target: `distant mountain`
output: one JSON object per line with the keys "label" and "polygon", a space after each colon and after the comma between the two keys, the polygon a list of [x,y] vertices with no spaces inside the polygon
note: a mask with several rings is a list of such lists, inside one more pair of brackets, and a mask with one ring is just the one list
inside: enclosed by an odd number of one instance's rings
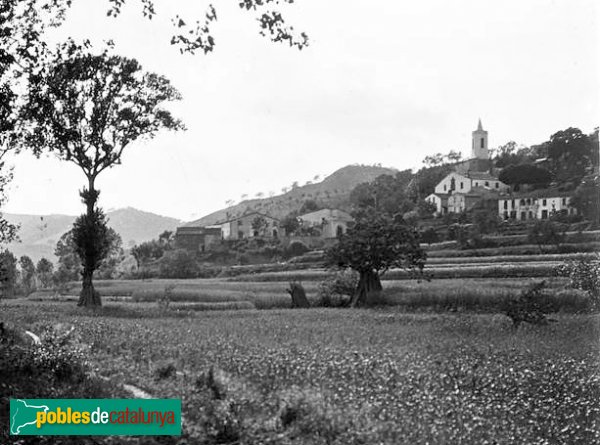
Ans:
{"label": "distant mountain", "polygon": [[246,200],[236,205],[214,212],[199,219],[186,224],[186,226],[204,226],[214,224],[240,215],[248,211],[255,210],[280,219],[294,210],[299,210],[304,201],[311,199],[324,207],[338,208],[344,210],[349,210],[349,195],[353,188],[360,183],[372,181],[379,176],[385,174],[394,175],[398,170],[377,166],[349,165],[338,170],[320,182],[297,187],[284,194],[267,198]]}
{"label": "distant mountain", "polygon": [[[20,225],[19,236],[21,242],[11,243],[7,247],[17,258],[23,255],[29,255],[35,263],[43,256],[55,262],[54,251],[58,239],[66,232],[71,229],[75,217],[66,215],[37,215],[3,214],[4,218],[11,223]],[[133,208],[125,208],[107,212],[109,224],[121,237],[125,248],[129,247],[135,244],[155,238],[165,230],[174,230],[182,222],[176,219],[138,210]]]}

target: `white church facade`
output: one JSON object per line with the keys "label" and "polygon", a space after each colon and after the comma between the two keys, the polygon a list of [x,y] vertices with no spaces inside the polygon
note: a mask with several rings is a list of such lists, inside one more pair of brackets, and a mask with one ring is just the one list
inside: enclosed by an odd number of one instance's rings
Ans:
{"label": "white church facade", "polygon": [[454,171],[450,173],[437,184],[433,193],[426,197],[426,201],[436,205],[436,214],[441,215],[449,213],[459,213],[470,209],[481,201],[497,200],[499,194],[508,192],[510,188],[499,180],[493,168],[489,154],[488,141],[488,132],[484,130],[479,119],[477,130],[472,132],[472,139],[471,158],[455,165]]}

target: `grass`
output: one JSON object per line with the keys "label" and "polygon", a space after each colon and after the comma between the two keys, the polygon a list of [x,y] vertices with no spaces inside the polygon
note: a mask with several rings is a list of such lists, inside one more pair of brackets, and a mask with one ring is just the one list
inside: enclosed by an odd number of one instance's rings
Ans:
{"label": "grass", "polygon": [[[156,397],[182,398],[188,443],[380,444],[513,443],[597,443],[600,439],[600,317],[583,315],[558,315],[559,322],[546,327],[511,328],[509,319],[500,315],[448,314],[408,314],[393,310],[340,310],[328,309],[256,311],[250,310],[187,313],[182,317],[165,316],[149,318],[117,316],[119,306],[98,316],[69,305],[14,300],[2,307],[2,316],[35,331],[58,322],[72,324],[90,348],[90,365],[117,382],[134,384]],[[171,364],[179,371],[168,378],[156,379],[156,372]],[[397,282],[391,288],[404,289],[405,283]],[[517,286],[518,281],[507,282],[505,287]],[[137,303],[140,310],[148,303]]]}

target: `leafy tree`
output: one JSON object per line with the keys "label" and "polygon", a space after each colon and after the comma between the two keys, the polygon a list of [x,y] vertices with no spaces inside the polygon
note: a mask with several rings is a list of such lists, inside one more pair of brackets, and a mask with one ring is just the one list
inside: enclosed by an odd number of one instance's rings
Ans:
{"label": "leafy tree", "polygon": [[300,223],[298,219],[298,212],[292,212],[285,216],[280,222],[280,227],[284,229],[287,236],[294,235],[300,228]]}
{"label": "leafy tree", "polygon": [[498,168],[504,168],[510,165],[518,165],[531,162],[534,160],[535,156],[532,149],[522,146],[518,147],[516,142],[510,141],[505,144],[493,150],[493,157],[494,165]]}
{"label": "leafy tree", "polygon": [[406,225],[401,218],[392,218],[382,214],[373,213],[368,216],[358,220],[355,225],[339,238],[339,243],[326,251],[326,260],[329,265],[333,265],[343,268],[351,268],[359,273],[359,282],[350,303],[353,306],[362,306],[370,303],[375,294],[379,293],[382,289],[380,278],[389,268],[401,268],[422,272],[425,264],[426,255],[419,245],[419,234],[417,230]]}
{"label": "leafy tree", "polygon": [[593,151],[598,149],[593,146],[592,139],[577,128],[570,127],[570,128],[558,132],[552,135],[549,141],[542,145],[550,161],[551,171],[555,179],[559,182],[573,182],[578,183],[593,164]]}
{"label": "leafy tree", "polygon": [[85,306],[101,305],[100,298],[94,296],[93,275],[109,250],[110,241],[101,237],[107,232],[103,213],[96,207],[99,191],[94,188],[96,179],[101,172],[121,163],[123,151],[131,143],[144,138],[152,138],[160,129],[181,130],[183,125],[161,106],[164,102],[179,100],[181,96],[163,76],[144,72],[136,60],[108,54],[93,55],[70,42],[60,47],[53,60],[38,73],[31,76],[28,103],[23,117],[32,123],[23,140],[38,156],[44,152],[53,152],[61,159],[75,163],[83,172],[87,180],[87,185],[80,193],[86,207],[86,214],[79,219],[79,225],[74,226],[74,239],[84,263],[82,292],[79,304]]}
{"label": "leafy tree", "polygon": [[499,176],[499,180],[504,183],[509,185],[516,186],[523,184],[539,185],[545,187],[552,181],[552,175],[548,170],[531,164],[512,165],[512,164],[502,169]]}
{"label": "leafy tree", "polygon": [[15,294],[16,290],[18,274],[16,257],[8,250],[0,251],[0,284],[1,296],[12,296]]}
{"label": "leafy tree", "polygon": [[253,220],[251,224],[252,229],[255,234],[255,235],[260,236],[264,235],[268,227],[268,223],[267,219],[263,216],[261,215],[257,215]]}
{"label": "leafy tree", "polygon": [[[47,27],[58,25],[62,19],[66,6],[66,1],[58,0],[1,0],[0,5],[0,207],[6,202],[5,190],[7,185],[12,179],[12,169],[8,167],[4,160],[5,155],[14,148],[15,139],[19,132],[16,126],[19,121],[18,115],[19,103],[19,93],[26,88],[25,74],[34,69],[39,60],[43,58],[45,47],[40,39]],[[13,241],[16,237],[17,227],[7,222],[0,213],[0,243]]]}
{"label": "leafy tree", "polygon": [[177,249],[166,252],[160,261],[160,276],[163,278],[192,278],[198,276],[198,265],[193,255],[187,249]]}
{"label": "leafy tree", "polygon": [[47,288],[51,285],[52,281],[52,275],[54,268],[53,264],[49,260],[45,258],[41,258],[38,262],[36,268],[36,274],[43,288]]}
{"label": "leafy tree", "polygon": [[382,175],[376,178],[373,182],[360,184],[355,187],[350,194],[350,201],[355,210],[359,212],[364,211],[368,212],[373,210],[390,215],[406,213],[414,208],[414,204],[409,198],[406,192],[408,185],[412,179],[412,173],[409,169],[398,173],[395,175]]}
{"label": "leafy tree", "polygon": [[20,257],[19,261],[19,265],[21,274],[21,282],[24,289],[25,293],[28,293],[35,288],[35,276],[36,272],[34,263],[29,256],[24,255]]}
{"label": "leafy tree", "polygon": [[581,214],[586,218],[596,223],[600,223],[600,177],[597,176],[593,178],[585,178],[577,188],[574,193],[570,204]]}
{"label": "leafy tree", "polygon": [[440,241],[440,239],[439,235],[436,230],[432,227],[430,227],[423,231],[422,231],[420,235],[421,241],[430,245],[433,243],[436,243]]}

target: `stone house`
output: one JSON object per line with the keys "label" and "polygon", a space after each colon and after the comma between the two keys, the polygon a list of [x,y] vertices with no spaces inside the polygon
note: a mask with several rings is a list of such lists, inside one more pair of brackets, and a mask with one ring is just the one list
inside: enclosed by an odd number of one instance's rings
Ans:
{"label": "stone house", "polygon": [[177,248],[203,252],[209,249],[211,245],[219,242],[222,239],[221,228],[215,228],[195,226],[183,226],[176,229],[175,238],[175,244]]}
{"label": "stone house", "polygon": [[355,220],[347,213],[337,209],[323,209],[305,214],[298,217],[302,226],[307,227],[316,227],[320,229],[322,238],[334,238],[345,233]]}
{"label": "stone house", "polygon": [[[222,234],[222,238],[226,240],[233,240],[260,236],[277,238],[280,235],[279,220],[263,213],[253,211],[242,215],[210,226],[212,228],[219,228]],[[258,218],[264,219],[267,224],[260,229],[253,228],[253,223]]]}

